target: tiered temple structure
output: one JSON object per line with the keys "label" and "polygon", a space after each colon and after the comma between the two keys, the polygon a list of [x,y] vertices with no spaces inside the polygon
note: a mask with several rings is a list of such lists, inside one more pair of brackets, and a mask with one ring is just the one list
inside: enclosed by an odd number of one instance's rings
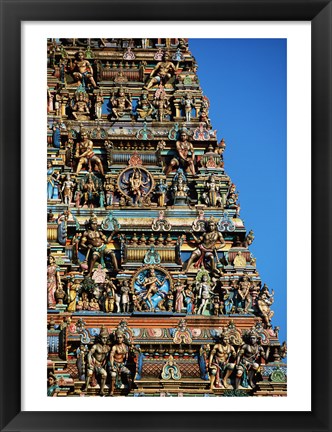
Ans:
{"label": "tiered temple structure", "polygon": [[218,140],[209,118],[209,100],[200,87],[195,59],[189,49],[187,39],[53,39],[48,41],[47,136],[47,231],[48,247],[47,284],[48,396],[104,395],[153,396],[286,396],[286,345],[278,340],[278,328],[271,324],[274,291],[261,281],[250,246],[254,239],[253,231],[247,231],[241,218],[236,186],[224,170],[223,154],[227,145],[223,139]]}

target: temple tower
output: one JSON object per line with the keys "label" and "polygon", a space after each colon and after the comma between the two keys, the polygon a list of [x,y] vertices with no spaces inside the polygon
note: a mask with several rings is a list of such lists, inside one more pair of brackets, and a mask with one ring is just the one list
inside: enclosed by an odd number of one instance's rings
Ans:
{"label": "temple tower", "polygon": [[53,39],[48,41],[47,138],[47,173],[48,263],[47,268],[48,312],[48,370],[51,377],[50,394],[57,392],[69,396],[84,393],[92,396],[101,392],[107,395],[244,396],[286,395],[286,345],[278,340],[278,328],[271,325],[274,292],[261,280],[250,246],[254,239],[253,231],[247,231],[241,218],[236,186],[228,175],[223,159],[226,143],[218,137],[209,120],[210,101],[199,84],[196,62],[186,39],[129,39]]}

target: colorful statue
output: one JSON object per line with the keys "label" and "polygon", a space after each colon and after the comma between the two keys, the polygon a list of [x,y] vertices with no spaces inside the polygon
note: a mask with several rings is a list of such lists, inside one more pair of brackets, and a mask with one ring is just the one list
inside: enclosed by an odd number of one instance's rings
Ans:
{"label": "colorful statue", "polygon": [[80,289],[81,284],[79,279],[72,279],[68,284],[68,302],[67,311],[70,312],[76,312],[76,308],[77,294]]}
{"label": "colorful statue", "polygon": [[179,166],[179,164],[187,171],[194,175],[196,174],[195,165],[195,155],[193,145],[189,142],[187,133],[185,130],[181,130],[180,139],[176,143],[176,149],[178,154],[178,158],[173,158],[170,162],[169,166],[167,167],[166,174],[167,176],[174,168]]}
{"label": "colorful statue", "polygon": [[48,259],[47,274],[47,284],[48,300],[47,305],[48,303],[48,309],[55,309],[56,305],[56,301],[55,294],[57,289],[62,285],[60,275],[60,270],[55,261],[54,255],[50,255]]}
{"label": "colorful statue", "polygon": [[95,115],[96,119],[100,120],[102,116],[102,108],[104,100],[103,93],[104,92],[100,91],[95,95],[95,103],[94,107],[95,111]]}
{"label": "colorful statue", "polygon": [[59,199],[59,191],[58,186],[59,188],[59,183],[60,173],[53,168],[51,162],[47,162],[47,199],[50,200],[54,199]]}
{"label": "colorful statue", "polygon": [[75,102],[73,106],[72,107],[72,114],[74,119],[77,120],[89,120],[90,118],[90,109],[88,103],[89,101],[89,97],[87,93],[82,91],[77,91],[75,94]]}
{"label": "colorful statue", "polygon": [[106,383],[107,375],[107,361],[108,355],[110,351],[110,347],[108,344],[109,334],[106,328],[102,326],[99,334],[94,345],[92,347],[88,353],[87,358],[87,374],[86,378],[85,389],[88,390],[90,381],[94,373],[96,379],[100,378],[100,395],[104,396],[104,388]]}
{"label": "colorful statue", "polygon": [[199,301],[199,307],[196,314],[200,314],[204,315],[204,313],[210,301],[211,297],[214,293],[211,284],[209,276],[207,272],[203,272],[202,276],[197,280],[196,287],[198,293],[197,297]]}
{"label": "colorful statue", "polygon": [[214,219],[210,218],[206,224],[206,230],[198,239],[194,234],[192,230],[191,232],[194,239],[198,246],[192,253],[190,257],[187,265],[186,270],[188,272],[192,264],[195,262],[195,267],[200,267],[201,265],[205,266],[205,260],[207,260],[212,270],[216,272],[216,260],[218,260],[217,251],[218,253],[217,243],[220,243],[222,248],[226,245],[223,237],[221,233],[217,230],[217,225]]}
{"label": "colorful statue", "polygon": [[184,306],[184,292],[186,287],[184,283],[183,284],[180,280],[176,282],[174,287],[175,297],[175,312],[180,313],[181,313]]}
{"label": "colorful statue", "polygon": [[148,98],[148,97],[147,93],[142,93],[136,109],[137,115],[138,113],[139,118],[144,119],[145,119],[153,114],[155,110]]}
{"label": "colorful statue", "polygon": [[248,336],[249,340],[248,343],[244,344],[239,351],[237,357],[236,376],[235,383],[235,387],[237,390],[241,384],[244,387],[248,387],[248,385],[252,388],[256,387],[255,386],[254,378],[259,368],[261,358],[266,359],[265,351],[258,341],[258,336],[254,332],[250,332]]}
{"label": "colorful statue", "polygon": [[61,189],[62,195],[62,200],[64,203],[65,204],[69,206],[71,204],[73,196],[73,191],[75,184],[71,179],[70,174],[67,174],[66,179],[63,183],[62,190]]}
{"label": "colorful statue", "polygon": [[59,387],[57,383],[57,379],[55,375],[51,372],[48,376],[47,396],[57,397],[57,392],[59,389]]}
{"label": "colorful statue", "polygon": [[168,52],[164,52],[163,59],[160,63],[159,61],[156,66],[150,74],[148,82],[144,89],[149,89],[154,86],[158,84],[165,85],[176,72],[176,68],[174,64],[170,60],[170,56]]}
{"label": "colorful statue", "polygon": [[70,59],[69,69],[72,73],[74,79],[77,83],[77,87],[82,85],[86,88],[91,84],[94,88],[98,88],[97,87],[96,83],[93,77],[93,71],[89,61],[84,59],[84,54],[82,51],[78,51],[75,55],[75,59],[73,63]]}
{"label": "colorful statue", "polygon": [[263,321],[267,328],[271,328],[272,327],[271,322],[271,320],[274,315],[274,311],[271,311],[270,306],[273,304],[274,300],[273,296],[274,294],[274,290],[270,293],[268,288],[266,284],[264,284],[264,285],[260,292],[258,296],[257,303],[258,308],[263,320]]}
{"label": "colorful statue", "polygon": [[[225,387],[226,389],[232,387],[228,384],[228,380],[232,373],[235,367],[236,352],[233,346],[229,343],[229,339],[226,334],[220,334],[218,343],[214,345],[213,349],[211,351],[209,359],[210,383],[210,389]],[[232,363],[231,358],[233,361]]]}
{"label": "colorful statue", "polygon": [[86,132],[81,132],[81,141],[77,143],[75,157],[78,161],[76,172],[77,175],[85,165],[90,173],[95,165],[103,176],[104,172],[101,160],[93,151],[93,141],[89,140]]}
{"label": "colorful statue", "polygon": [[113,94],[111,98],[112,109],[112,113],[113,113],[116,119],[118,119],[123,116],[127,113],[131,113],[132,108],[131,101],[127,98],[123,89],[119,88],[117,96]]}
{"label": "colorful statue", "polygon": [[113,396],[115,388],[120,389],[125,387],[124,378],[127,382],[128,390],[129,393],[132,385],[132,382],[130,370],[126,367],[126,363],[128,359],[129,352],[128,347],[124,342],[124,336],[123,331],[117,330],[115,337],[115,343],[112,348],[110,354],[109,367],[111,378],[111,384],[110,395]]}
{"label": "colorful statue", "polygon": [[205,190],[206,190],[202,195],[202,199],[207,206],[212,207],[219,206],[217,207],[222,207],[222,199],[219,193],[220,187],[217,183],[214,175],[212,173],[206,183]]}
{"label": "colorful statue", "polygon": [[101,230],[98,230],[98,222],[97,217],[93,216],[89,219],[88,228],[84,233],[81,239],[80,245],[82,249],[87,250],[86,261],[90,260],[88,275],[91,276],[95,264],[99,259],[103,267],[105,267],[105,262],[104,260],[105,256],[110,256],[114,271],[118,271],[118,265],[117,260],[115,254],[111,249],[107,249],[107,245],[114,233],[114,231],[108,239],[102,232]]}
{"label": "colorful statue", "polygon": [[185,97],[181,99],[181,104],[183,105],[185,113],[186,121],[186,122],[190,122],[191,120],[191,115],[192,109],[194,106],[193,99],[191,98],[189,93],[187,93]]}

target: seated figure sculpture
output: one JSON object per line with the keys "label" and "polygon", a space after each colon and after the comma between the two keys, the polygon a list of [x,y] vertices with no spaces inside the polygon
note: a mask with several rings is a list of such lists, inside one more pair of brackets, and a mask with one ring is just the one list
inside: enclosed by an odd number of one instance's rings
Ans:
{"label": "seated figure sculpture", "polygon": [[259,344],[258,337],[252,330],[249,334],[249,339],[248,343],[244,344],[238,353],[237,357],[236,376],[235,383],[235,387],[237,390],[241,384],[244,387],[249,387],[254,388],[255,386],[254,378],[259,368],[261,358],[266,359],[265,351],[264,351],[263,347]]}
{"label": "seated figure sculpture", "polygon": [[205,232],[198,238],[193,234],[193,230],[191,233],[194,239],[198,246],[192,253],[190,257],[186,268],[186,272],[188,272],[192,264],[195,262],[194,267],[200,267],[201,265],[205,266],[204,260],[206,259],[210,266],[212,271],[217,271],[215,259],[217,254],[217,250],[216,246],[219,241],[222,249],[225,245],[225,241],[221,233],[218,231],[216,221],[211,217],[205,224],[206,228]]}
{"label": "seated figure sculpture", "polygon": [[[235,367],[236,352],[233,346],[229,343],[229,339],[226,334],[222,334],[218,337],[220,338],[217,344],[216,343],[211,351],[209,359],[210,381],[210,389],[225,387],[223,388],[230,388],[230,385],[228,383],[228,379],[231,375]],[[233,357],[234,362],[229,361]]]}
{"label": "seated figure sculpture", "polygon": [[83,51],[79,51],[75,54],[75,58],[74,62],[70,61],[69,68],[72,73],[73,77],[77,84],[77,86],[82,86],[87,87],[88,85],[92,85],[92,87],[97,88],[97,85],[93,77],[93,71],[91,65],[88,60],[85,60]]}
{"label": "seated figure sculpture", "polygon": [[88,269],[88,275],[91,276],[95,264],[99,259],[103,267],[105,267],[105,262],[104,260],[105,256],[110,256],[114,271],[118,271],[118,265],[117,260],[115,254],[112,250],[106,248],[107,243],[110,241],[114,233],[114,231],[108,239],[101,231],[102,230],[98,230],[98,222],[97,218],[93,215],[89,220],[87,230],[83,234],[80,243],[81,248],[87,250],[86,261],[91,260]]}
{"label": "seated figure sculpture", "polygon": [[129,352],[128,347],[124,342],[124,335],[121,330],[117,330],[115,336],[115,343],[112,348],[110,353],[109,366],[110,373],[111,377],[111,384],[110,395],[113,396],[115,388],[122,389],[125,385],[123,381],[125,375],[128,386],[128,392],[130,391],[132,383],[130,370],[126,367],[126,363],[128,359]]}
{"label": "seated figure sculpture", "polygon": [[176,68],[174,64],[170,60],[170,56],[168,52],[163,53],[163,58],[161,62],[158,62],[156,66],[150,74],[148,82],[144,89],[148,89],[147,90],[156,85],[159,84],[165,85],[169,80],[175,74]]}
{"label": "seated figure sculpture", "polygon": [[89,140],[86,132],[82,130],[81,135],[81,141],[78,142],[76,148],[75,158],[78,159],[78,162],[76,170],[76,175],[82,170],[83,166],[87,167],[89,172],[91,172],[93,167],[96,166],[101,174],[104,175],[104,172],[101,160],[98,156],[96,156],[93,150],[93,141]]}
{"label": "seated figure sculpture", "polygon": [[195,156],[194,149],[192,143],[188,140],[188,135],[185,129],[183,129],[180,134],[180,139],[176,143],[177,157],[173,158],[170,162],[166,170],[166,176],[175,168],[181,165],[185,171],[189,172],[193,175],[197,174],[196,173],[195,166]]}
{"label": "seated figure sculpture", "polygon": [[88,353],[87,358],[87,373],[85,385],[85,389],[88,390],[89,384],[92,376],[95,374],[96,378],[100,377],[100,395],[104,395],[104,388],[106,383],[107,375],[107,358],[110,351],[110,347],[107,343],[109,338],[109,334],[106,328],[102,327],[99,334],[98,338]]}

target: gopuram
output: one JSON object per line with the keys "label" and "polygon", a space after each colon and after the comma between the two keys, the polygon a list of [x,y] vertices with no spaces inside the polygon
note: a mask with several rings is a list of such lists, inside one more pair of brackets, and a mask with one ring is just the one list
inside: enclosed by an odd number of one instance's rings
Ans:
{"label": "gopuram", "polygon": [[49,39],[47,50],[47,309],[47,396],[211,396],[287,396],[286,343],[278,340],[278,327],[272,325],[274,293],[260,277],[250,246],[254,239],[253,230],[247,231],[241,218],[237,187],[225,171],[223,156],[226,146],[224,139],[219,140],[209,118],[210,103],[200,87],[195,59],[189,49],[187,39]]}

